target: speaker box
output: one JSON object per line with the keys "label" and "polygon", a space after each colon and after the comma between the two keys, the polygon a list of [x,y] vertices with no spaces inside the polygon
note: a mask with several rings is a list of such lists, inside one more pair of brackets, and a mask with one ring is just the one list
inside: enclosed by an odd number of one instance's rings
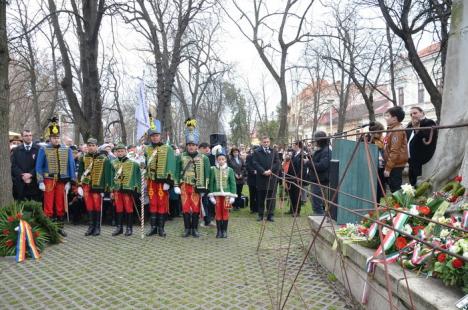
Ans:
{"label": "speaker box", "polygon": [[227,137],[225,134],[221,134],[217,133],[215,134],[211,134],[210,137],[210,146],[212,147],[219,144],[225,148],[227,145]]}

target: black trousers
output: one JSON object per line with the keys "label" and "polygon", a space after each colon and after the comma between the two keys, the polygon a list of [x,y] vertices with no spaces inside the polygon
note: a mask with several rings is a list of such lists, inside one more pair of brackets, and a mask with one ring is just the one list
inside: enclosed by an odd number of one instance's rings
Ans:
{"label": "black trousers", "polygon": [[271,189],[269,190],[257,190],[257,200],[258,212],[259,216],[264,216],[265,214],[269,217],[270,217],[274,215],[276,189]]}
{"label": "black trousers", "polygon": [[390,175],[387,179],[386,182],[389,186],[390,190],[392,193],[399,190],[401,188],[402,182],[402,173],[404,169],[403,167],[399,168],[393,168],[390,173]]}
{"label": "black trousers", "polygon": [[257,189],[255,185],[249,185],[249,196],[250,202],[249,200],[250,211],[253,212],[258,212],[257,201]]}
{"label": "black trousers", "polygon": [[417,177],[422,175],[422,164],[419,163],[411,160],[411,157],[409,160],[409,180],[411,185],[414,186],[415,186],[417,181]]}
{"label": "black trousers", "polygon": [[290,183],[289,193],[290,201],[290,210],[289,210],[292,214],[296,213],[296,208],[297,210],[297,214],[300,214],[301,210],[301,191],[299,187],[294,183]]}
{"label": "black trousers", "polygon": [[236,190],[237,198],[235,200],[234,204],[236,208],[240,208],[244,207],[244,203],[242,199],[241,200],[243,185],[245,184],[237,184],[236,182]]}

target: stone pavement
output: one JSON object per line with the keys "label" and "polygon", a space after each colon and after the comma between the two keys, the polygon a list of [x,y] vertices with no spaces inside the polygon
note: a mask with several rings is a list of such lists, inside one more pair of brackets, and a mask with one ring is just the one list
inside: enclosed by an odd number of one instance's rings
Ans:
{"label": "stone pavement", "polygon": [[[307,245],[311,235],[307,230],[306,217],[299,218],[302,234],[296,233],[291,244],[286,272],[283,267],[287,255],[288,237],[292,221],[291,217],[277,217],[275,224],[268,223],[261,249],[257,254],[256,249],[261,225],[255,221],[253,216],[237,216],[230,221],[228,239],[215,239],[215,228],[200,228],[201,238],[180,238],[183,226],[180,218],[166,224],[168,236],[164,239],[159,237],[146,237],[141,241],[139,227],[134,227],[136,234],[130,237],[111,237],[112,227],[104,225],[101,237],[84,237],[85,226],[66,225],[68,236],[62,244],[46,248],[42,258],[38,263],[29,259],[18,265],[10,258],[0,258],[0,309],[125,309],[129,308],[150,309],[278,309],[280,294],[283,303],[293,277],[302,261],[304,254],[302,244]],[[335,285],[327,280],[327,273],[309,261],[300,275],[288,301],[285,309],[351,309],[351,305]],[[281,295],[283,274],[287,274]]]}

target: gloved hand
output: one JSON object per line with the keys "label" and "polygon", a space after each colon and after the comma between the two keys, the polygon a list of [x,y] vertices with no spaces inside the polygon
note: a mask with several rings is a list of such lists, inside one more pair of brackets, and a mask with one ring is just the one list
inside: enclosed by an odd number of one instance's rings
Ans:
{"label": "gloved hand", "polygon": [[64,185],[66,186],[64,187],[66,192],[68,192],[69,191],[71,186],[70,182],[68,182]]}
{"label": "gloved hand", "polygon": [[200,193],[200,195],[202,198],[207,194],[204,193]]}
{"label": "gloved hand", "polygon": [[229,204],[231,205],[235,202],[235,198],[234,197],[230,197],[229,200]]}
{"label": "gloved hand", "polygon": [[83,188],[81,186],[79,187],[78,187],[77,191],[79,196],[82,197],[84,196]]}
{"label": "gloved hand", "polygon": [[216,201],[215,197],[211,196],[212,197],[209,197],[210,202],[214,205],[216,205]]}
{"label": "gloved hand", "polygon": [[177,186],[175,186],[174,189],[174,193],[178,195],[182,194],[181,193],[181,191],[179,187]]}
{"label": "gloved hand", "polygon": [[41,191],[45,191],[46,187],[45,189],[45,185],[42,181],[40,184],[39,182],[39,188]]}
{"label": "gloved hand", "polygon": [[166,183],[163,184],[163,189],[164,191],[168,191],[170,187],[170,185]]}
{"label": "gloved hand", "polygon": [[103,198],[105,194],[102,192],[100,194],[102,198]]}

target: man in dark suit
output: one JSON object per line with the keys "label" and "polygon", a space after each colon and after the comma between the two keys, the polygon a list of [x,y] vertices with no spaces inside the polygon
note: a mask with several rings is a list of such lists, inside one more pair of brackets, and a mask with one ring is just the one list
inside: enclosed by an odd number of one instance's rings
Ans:
{"label": "man in dark suit", "polygon": [[256,147],[253,147],[249,152],[249,153],[246,158],[247,179],[247,183],[249,188],[249,201],[250,213],[254,213],[258,212],[257,203],[257,199],[256,176],[256,171],[254,166],[253,165],[253,154],[255,151]]}
{"label": "man in dark suit", "polygon": [[[277,177],[272,174],[278,175],[280,170],[281,164],[277,152],[270,148],[270,139],[266,136],[262,138],[262,145],[254,152],[252,160],[253,165],[256,171],[257,202],[258,210],[258,216],[257,221],[262,221],[265,213],[268,221],[274,222],[273,218],[275,205],[274,201],[276,193],[277,181]],[[266,211],[265,208],[265,202],[266,204]]]}
{"label": "man in dark suit", "polygon": [[286,184],[288,191],[289,189],[290,203],[290,210],[286,214],[296,215],[300,216],[301,206],[301,191],[300,187],[304,186],[303,180],[307,173],[307,168],[306,163],[304,160],[305,154],[303,151],[303,141],[296,141],[293,145],[293,152],[288,168],[286,178],[287,183]]}
{"label": "man in dark suit", "polygon": [[23,130],[22,135],[23,143],[14,149],[11,156],[11,171],[13,182],[13,191],[15,200],[29,200],[42,201],[42,194],[38,187],[36,176],[35,167],[37,155],[39,151],[39,147],[32,142],[32,134],[30,130]]}
{"label": "man in dark suit", "polygon": [[433,131],[432,141],[429,141],[431,130],[418,130],[419,127],[430,127],[438,125],[432,120],[426,118],[423,110],[419,107],[412,107],[410,110],[411,122],[407,125],[408,130],[406,131],[408,144],[409,166],[409,179],[411,185],[415,186],[417,181],[417,177],[422,174],[422,166],[430,160],[434,154],[437,142],[437,130]]}

